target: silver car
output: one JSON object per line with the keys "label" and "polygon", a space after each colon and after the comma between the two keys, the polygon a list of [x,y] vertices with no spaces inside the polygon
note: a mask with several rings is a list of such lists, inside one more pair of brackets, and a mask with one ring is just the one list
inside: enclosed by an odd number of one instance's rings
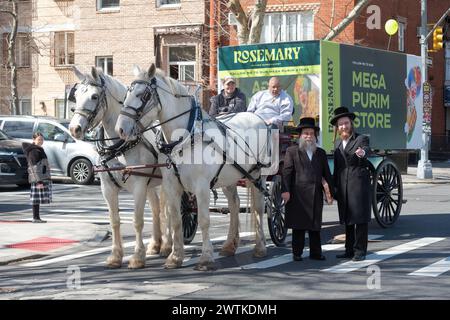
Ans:
{"label": "silver car", "polygon": [[51,172],[52,176],[69,176],[76,184],[88,184],[92,183],[94,179],[93,164],[97,164],[98,154],[94,144],[89,142],[75,139],[71,136],[67,128],[70,120],[59,120],[55,118],[48,117],[28,116],[0,116],[0,128],[10,136],[28,142],[32,143],[32,133],[40,131],[43,135],[45,140],[43,147],[47,155],[51,168]]}

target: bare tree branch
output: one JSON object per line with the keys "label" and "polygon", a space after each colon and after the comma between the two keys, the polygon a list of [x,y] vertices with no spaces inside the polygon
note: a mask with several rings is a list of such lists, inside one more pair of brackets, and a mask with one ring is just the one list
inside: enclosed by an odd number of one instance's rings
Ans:
{"label": "bare tree branch", "polygon": [[245,44],[248,42],[249,36],[249,20],[242,7],[240,3],[240,0],[230,0],[227,4],[227,6],[230,10],[235,16],[238,23],[237,28],[237,32],[238,40],[240,44]]}
{"label": "bare tree branch", "polygon": [[372,1],[370,0],[360,0],[357,4],[348,15],[347,17],[342,20],[339,24],[324,37],[323,40],[331,40],[333,39],[343,31],[355,18],[359,16],[360,12]]}
{"label": "bare tree branch", "polygon": [[267,0],[256,0],[256,3],[251,16],[251,21],[252,21],[250,30],[249,39],[249,43],[258,43],[260,40],[261,33],[264,21],[265,11],[267,4]]}

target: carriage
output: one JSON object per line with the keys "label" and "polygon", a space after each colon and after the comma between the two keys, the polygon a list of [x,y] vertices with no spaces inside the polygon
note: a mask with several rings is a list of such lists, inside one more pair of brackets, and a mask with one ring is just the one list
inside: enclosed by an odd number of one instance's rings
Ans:
{"label": "carriage", "polygon": [[[266,211],[269,232],[273,243],[278,246],[283,245],[287,234],[284,213],[284,203],[281,197],[281,170],[285,151],[296,139],[295,125],[299,118],[305,116],[316,117],[321,128],[320,145],[328,152],[330,168],[333,172],[333,163],[331,154],[335,133],[329,123],[334,107],[341,105],[347,106],[358,115],[355,124],[358,132],[368,135],[371,141],[372,153],[369,159],[372,187],[372,210],[377,223],[384,228],[393,226],[399,217],[404,199],[401,173],[392,158],[394,154],[421,148],[422,144],[423,120],[422,75],[420,57],[374,49],[323,41],[305,41],[281,43],[223,47],[219,49],[219,78],[230,75],[237,79],[237,85],[249,98],[256,92],[267,87],[268,78],[275,75],[280,78],[282,86],[294,99],[295,109],[292,122],[284,127],[279,137],[280,163],[278,173],[267,178],[267,185],[270,196],[266,198]],[[196,231],[195,199],[185,194],[182,201],[183,226],[185,243],[191,242]]]}

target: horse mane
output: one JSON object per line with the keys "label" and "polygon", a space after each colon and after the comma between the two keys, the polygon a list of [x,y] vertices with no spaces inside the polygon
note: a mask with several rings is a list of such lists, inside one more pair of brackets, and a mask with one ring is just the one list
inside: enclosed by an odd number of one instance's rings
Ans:
{"label": "horse mane", "polygon": [[[117,90],[119,94],[123,94],[124,93],[120,91],[125,91],[127,90],[127,86],[120,81],[120,80],[109,75],[104,73],[102,69],[96,67],[97,75],[100,77],[104,79],[106,83],[111,85],[107,85],[107,87],[111,94],[113,94],[111,92],[113,88]],[[94,79],[91,73],[86,73],[85,76],[88,83],[93,83],[98,85],[102,84],[96,79]]]}
{"label": "horse mane", "polygon": [[[156,70],[155,77],[162,79],[165,84],[170,88],[172,93],[174,94],[189,95],[188,88],[182,84],[178,81],[170,77],[168,77],[164,71],[158,68]],[[147,71],[143,71],[139,74],[138,79],[141,80],[147,81],[149,80]]]}

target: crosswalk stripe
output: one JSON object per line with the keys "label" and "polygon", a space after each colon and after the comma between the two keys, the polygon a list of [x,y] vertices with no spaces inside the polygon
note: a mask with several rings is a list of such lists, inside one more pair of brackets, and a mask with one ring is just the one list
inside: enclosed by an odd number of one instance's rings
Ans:
{"label": "crosswalk stripe", "polygon": [[377,263],[397,255],[401,254],[441,241],[446,238],[425,237],[414,241],[409,242],[368,255],[365,260],[356,262],[350,261],[322,270],[320,271],[335,273],[346,273],[360,269]]}
{"label": "crosswalk stripe", "polygon": [[[242,269],[263,269],[281,265],[292,262],[292,253],[288,253],[274,258],[259,262],[246,265],[239,267]],[[327,244],[322,246],[322,251],[331,251],[342,248],[346,244]],[[369,240],[373,240],[378,239],[384,237],[381,235],[369,235]],[[303,251],[303,257],[309,253],[309,247]]]}
{"label": "crosswalk stripe", "polygon": [[415,276],[436,277],[450,270],[450,257],[447,257],[432,264],[408,274],[409,275]]}
{"label": "crosswalk stripe", "polygon": [[[30,267],[37,267],[51,264],[59,262],[72,260],[84,257],[95,255],[102,253],[107,252],[111,250],[111,247],[101,247],[103,248],[99,248],[86,251],[74,254],[71,254],[58,257],[46,260],[27,263],[26,263],[21,266]],[[133,242],[128,242],[123,244],[123,248],[126,248],[135,246],[135,241],[131,241]],[[150,241],[148,239],[144,240],[144,244],[146,244]]]}

